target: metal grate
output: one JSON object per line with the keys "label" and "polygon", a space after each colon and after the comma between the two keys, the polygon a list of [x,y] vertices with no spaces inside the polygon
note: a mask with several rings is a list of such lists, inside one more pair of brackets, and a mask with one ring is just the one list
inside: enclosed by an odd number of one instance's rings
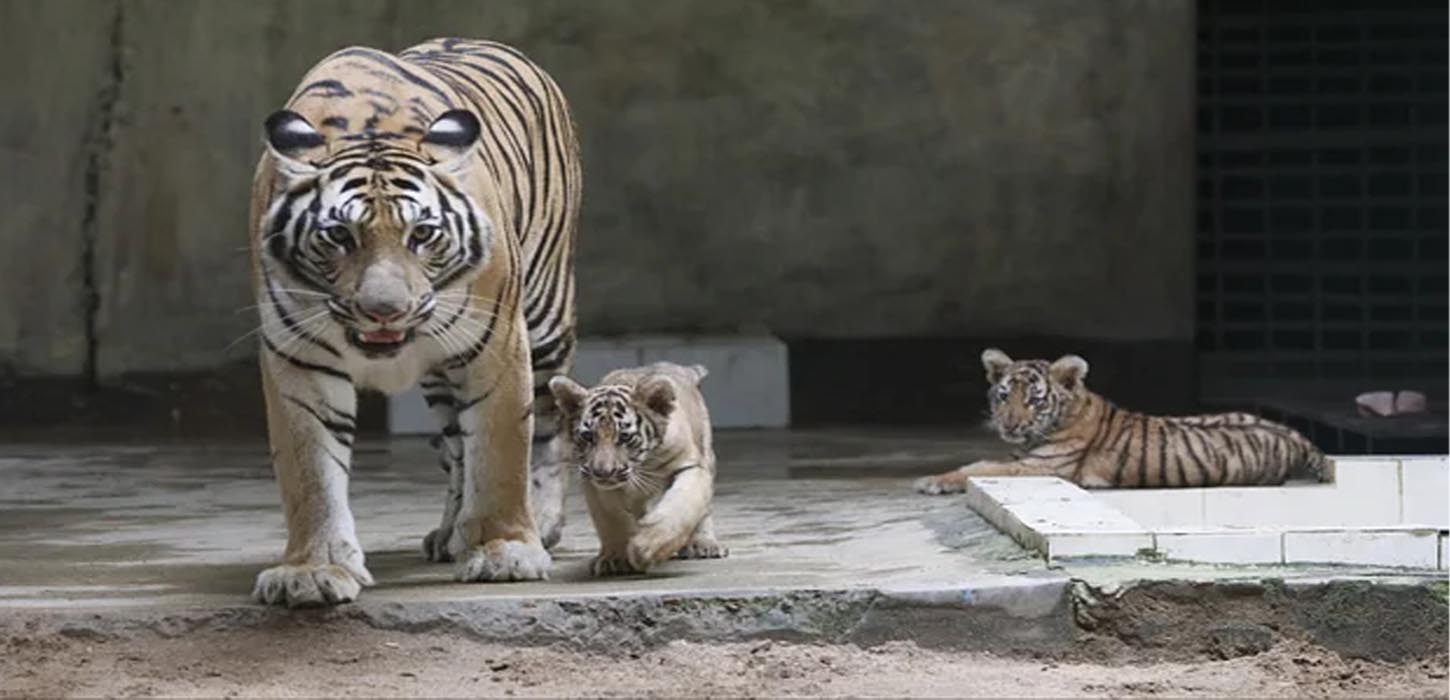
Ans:
{"label": "metal grate", "polygon": [[1333,1],[1315,2],[1202,0],[1199,4],[1198,53],[1198,345],[1205,380],[1260,380],[1436,378],[1439,387],[1447,374],[1447,176],[1447,7],[1445,1]]}

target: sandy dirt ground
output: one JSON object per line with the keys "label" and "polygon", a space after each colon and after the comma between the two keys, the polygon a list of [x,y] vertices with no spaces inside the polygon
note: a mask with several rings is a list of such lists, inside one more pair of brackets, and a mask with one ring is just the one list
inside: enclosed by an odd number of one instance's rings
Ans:
{"label": "sandy dirt ground", "polygon": [[178,638],[100,639],[85,635],[13,636],[0,643],[0,697],[173,696],[199,697],[442,696],[573,697],[780,697],[784,696],[923,697],[1299,697],[1447,697],[1446,658],[1393,664],[1344,659],[1323,649],[1284,645],[1254,656],[1189,663],[1095,664],[925,650],[903,642],[866,649],[849,646],[816,646],[770,641],[724,644],[676,643],[636,653],[588,654],[562,648],[517,648],[442,635],[379,631],[358,624],[326,627],[195,632]]}

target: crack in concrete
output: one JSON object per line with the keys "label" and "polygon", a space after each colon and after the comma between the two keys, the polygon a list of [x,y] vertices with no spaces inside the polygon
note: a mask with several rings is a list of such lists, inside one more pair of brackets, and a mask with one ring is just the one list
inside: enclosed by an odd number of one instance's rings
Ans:
{"label": "crack in concrete", "polygon": [[98,235],[98,212],[100,205],[102,179],[106,172],[113,143],[112,132],[124,74],[122,58],[122,47],[124,20],[124,0],[116,0],[111,21],[106,81],[97,95],[97,103],[94,117],[87,127],[84,179],[84,207],[81,227],[82,239],[81,260],[83,292],[84,333],[86,346],[83,373],[87,388],[94,391],[98,383],[98,347],[97,328],[101,299],[97,277],[96,246]]}

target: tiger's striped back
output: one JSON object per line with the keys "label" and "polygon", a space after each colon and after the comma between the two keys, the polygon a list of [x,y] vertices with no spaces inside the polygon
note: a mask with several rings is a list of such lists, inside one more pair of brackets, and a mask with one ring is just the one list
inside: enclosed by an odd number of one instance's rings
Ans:
{"label": "tiger's striped back", "polygon": [[486,133],[486,163],[495,181],[511,183],[512,199],[499,202],[512,231],[521,243],[524,269],[523,311],[529,330],[536,399],[548,397],[547,382],[551,375],[568,371],[575,344],[575,287],[572,264],[581,199],[581,171],[576,133],[560,89],[551,77],[514,48],[492,41],[449,38],[431,40],[400,52],[399,57],[423,68],[467,100],[483,119]]}

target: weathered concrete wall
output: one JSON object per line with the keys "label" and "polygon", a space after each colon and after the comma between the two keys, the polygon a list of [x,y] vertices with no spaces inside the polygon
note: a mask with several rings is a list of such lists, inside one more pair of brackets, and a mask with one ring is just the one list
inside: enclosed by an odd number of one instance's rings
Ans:
{"label": "weathered concrete wall", "polygon": [[[769,2],[536,0],[333,0],[93,1],[0,0],[0,78],[7,87],[0,129],[8,165],[0,173],[8,214],[0,223],[0,363],[38,374],[83,371],[87,337],[94,340],[96,372],[103,378],[124,372],[206,368],[253,353],[251,341],[225,349],[252,326],[244,249],[248,182],[259,145],[259,124],[315,60],[344,44],[401,47],[433,35],[488,36],[518,45],[556,76],[573,102],[585,149],[586,201],[579,266],[583,331],[587,333],[765,330],[791,338],[1033,334],[1113,340],[1189,340],[1192,321],[1192,5],[1184,0],[962,0]],[[86,321],[85,240],[95,240],[94,288],[100,305],[93,324]],[[91,134],[108,90],[116,91],[108,141]],[[97,197],[86,200],[86,163],[100,166]],[[89,239],[83,220],[87,200],[99,211]]]}
{"label": "weathered concrete wall", "polygon": [[87,251],[96,231],[94,190],[103,174],[95,154],[103,151],[107,132],[107,105],[113,101],[111,37],[114,14],[106,4],[77,0],[19,2],[0,2],[0,166],[0,376],[10,372],[28,375],[77,375],[85,372],[88,354],[87,313],[89,284],[85,275]]}

